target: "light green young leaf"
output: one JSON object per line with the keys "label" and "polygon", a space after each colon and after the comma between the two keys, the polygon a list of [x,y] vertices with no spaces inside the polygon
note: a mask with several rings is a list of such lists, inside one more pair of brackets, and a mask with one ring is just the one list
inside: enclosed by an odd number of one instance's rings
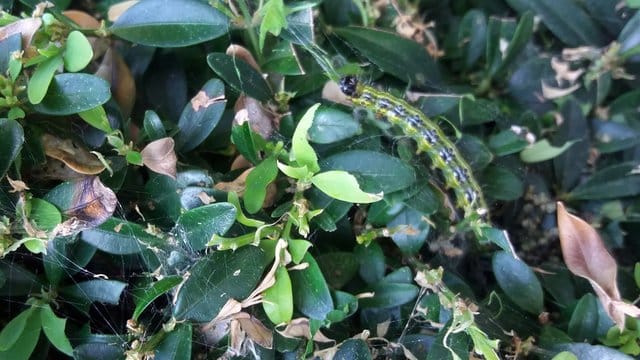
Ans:
{"label": "light green young leaf", "polygon": [[355,177],[344,171],[334,170],[317,174],[310,180],[314,185],[323,192],[331,197],[336,199],[353,203],[371,203],[376,202],[382,199],[382,193],[377,194],[367,193],[362,191]]}
{"label": "light green young leaf", "polygon": [[259,34],[259,45],[261,50],[263,49],[267,31],[277,37],[280,34],[281,30],[288,26],[286,18],[286,9],[283,0],[269,0],[263,5],[262,11],[264,15],[262,19]]}
{"label": "light green young leaf", "polygon": [[56,71],[63,63],[62,57],[58,55],[48,59],[38,65],[27,85],[27,94],[30,102],[35,105],[40,103],[44,98],[50,85]]}
{"label": "light green young leaf", "polygon": [[280,324],[289,322],[291,320],[293,313],[293,305],[292,284],[288,273],[286,267],[282,266],[279,266],[276,271],[275,275],[276,279],[275,284],[266,290],[263,297],[263,307],[269,319],[275,324]]}
{"label": "light green young leaf", "polygon": [[578,140],[569,141],[560,147],[556,147],[551,145],[547,139],[542,140],[537,142],[526,148],[520,153],[520,157],[522,161],[528,163],[532,163],[544,161],[555,158],[561,154],[574,144]]}
{"label": "light green young leaf", "polygon": [[104,108],[100,105],[92,109],[80,112],[78,115],[87,123],[92,126],[106,133],[110,133],[113,131],[109,122]]}
{"label": "light green young leaf", "polygon": [[25,327],[27,321],[32,314],[34,308],[30,307],[15,317],[4,327],[0,333],[0,351],[4,351],[12,347],[18,339],[22,333]]}
{"label": "light green young leaf", "polygon": [[40,313],[42,328],[49,341],[60,351],[65,354],[71,356],[73,355],[73,349],[65,333],[66,319],[57,317],[48,304],[43,306]]}
{"label": "light green young leaf", "polygon": [[308,249],[312,246],[311,242],[304,240],[297,239],[293,239],[288,241],[288,249],[292,256],[292,260],[295,264],[299,264],[302,260]]}
{"label": "light green young leaf", "polygon": [[321,104],[316,104],[309,108],[301,119],[298,124],[292,138],[292,146],[290,154],[290,160],[296,161],[299,166],[306,166],[308,170],[316,174],[320,169],[316,153],[307,140],[307,133],[312,124],[316,111]]}
{"label": "light green young leaf", "polygon": [[283,173],[289,177],[296,179],[303,179],[308,176],[310,175],[310,173],[307,168],[306,166],[298,167],[289,166],[280,162],[277,162],[277,166]]}
{"label": "light green young leaf", "polygon": [[66,48],[63,54],[65,69],[71,72],[76,72],[85,68],[93,58],[93,51],[91,45],[86,37],[81,32],[73,30],[75,31],[70,32],[66,43]]}

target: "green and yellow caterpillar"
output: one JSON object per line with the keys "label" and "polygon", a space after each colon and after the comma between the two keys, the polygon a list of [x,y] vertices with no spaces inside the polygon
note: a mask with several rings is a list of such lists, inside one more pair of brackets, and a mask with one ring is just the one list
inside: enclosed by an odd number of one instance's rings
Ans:
{"label": "green and yellow caterpillar", "polygon": [[400,127],[405,134],[416,141],[418,150],[427,154],[435,168],[441,171],[446,187],[453,190],[456,198],[456,206],[464,211],[465,218],[488,219],[488,209],[479,186],[472,173],[470,166],[461,155],[454,144],[446,136],[441,129],[420,111],[403,100],[394,97],[384,92],[363,84],[354,76],[346,76],[341,79],[339,85],[341,90],[351,101],[355,105],[371,110],[378,117],[386,120],[393,125]]}

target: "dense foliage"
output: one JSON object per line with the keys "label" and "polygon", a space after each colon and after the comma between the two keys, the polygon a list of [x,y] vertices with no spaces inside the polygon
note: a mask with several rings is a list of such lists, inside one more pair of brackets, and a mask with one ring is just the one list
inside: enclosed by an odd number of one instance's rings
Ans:
{"label": "dense foliage", "polygon": [[[640,171],[640,3],[635,0],[428,0],[220,1],[212,0],[70,1],[0,0],[0,233],[1,359],[20,359],[70,356],[78,359],[303,358],[399,358],[436,359],[485,358],[626,359],[640,354],[640,323],[631,302],[640,295],[639,219]],[[420,143],[422,133],[398,125],[409,106],[398,99],[406,99],[454,144],[451,162]],[[464,213],[456,187],[466,186],[446,165],[468,166],[487,202],[489,214]],[[380,101],[354,106],[335,83],[349,74],[376,90],[377,99],[404,107],[386,122]]]}

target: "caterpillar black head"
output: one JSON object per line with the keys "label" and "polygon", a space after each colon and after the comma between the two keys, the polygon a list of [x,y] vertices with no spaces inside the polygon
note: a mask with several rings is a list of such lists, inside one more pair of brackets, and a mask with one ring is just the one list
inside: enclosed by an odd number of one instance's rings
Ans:
{"label": "caterpillar black head", "polygon": [[344,76],[340,81],[339,85],[340,89],[345,95],[350,96],[355,96],[358,83],[357,77],[353,76]]}

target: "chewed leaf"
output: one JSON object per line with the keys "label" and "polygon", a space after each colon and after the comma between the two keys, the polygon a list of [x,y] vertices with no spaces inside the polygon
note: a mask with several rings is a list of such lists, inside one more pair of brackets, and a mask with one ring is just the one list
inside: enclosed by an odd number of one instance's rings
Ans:
{"label": "chewed leaf", "polygon": [[367,193],[362,191],[355,177],[347,172],[335,170],[321,173],[314,176],[311,180],[314,185],[329,196],[339,200],[355,203],[371,203],[376,202],[382,199],[382,193],[377,194]]}

